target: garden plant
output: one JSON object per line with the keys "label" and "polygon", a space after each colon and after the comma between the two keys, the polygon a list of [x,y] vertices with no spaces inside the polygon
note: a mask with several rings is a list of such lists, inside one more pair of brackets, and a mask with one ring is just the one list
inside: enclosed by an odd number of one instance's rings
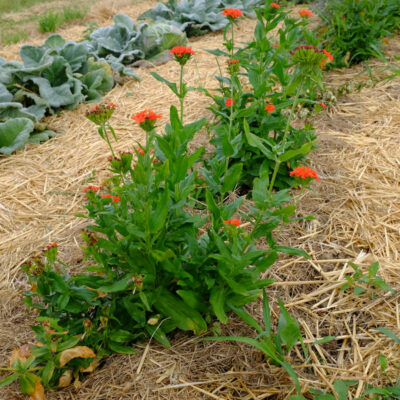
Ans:
{"label": "garden plant", "polygon": [[[203,337],[215,321],[226,324],[232,311],[257,333],[255,337],[237,336],[206,337],[206,341],[230,340],[251,345],[262,352],[266,363],[280,367],[293,381],[288,399],[345,400],[356,381],[335,380],[332,393],[301,387],[295,357],[307,366],[310,358],[299,324],[279,298],[276,327],[272,322],[274,314],[266,288],[273,283],[267,272],[280,256],[311,257],[302,249],[282,245],[280,236],[285,226],[295,221],[314,219],[297,214],[296,207],[304,191],[321,180],[318,173],[308,165],[307,156],[317,145],[311,117],[328,106],[319,100],[324,87],[323,74],[328,64],[344,58],[336,39],[329,48],[322,47],[307,23],[313,12],[306,8],[292,13],[276,2],[241,1],[199,2],[204,9],[196,9],[196,1],[170,1],[142,15],[157,21],[136,26],[132,19],[124,15],[114,16],[114,25],[93,30],[82,43],[67,42],[59,35],[51,35],[42,46],[24,46],[21,50],[22,64],[0,59],[0,129],[0,152],[9,154],[29,140],[41,141],[54,133],[45,130],[32,134],[45,113],[73,107],[84,101],[97,100],[114,85],[111,68],[125,75],[136,75],[128,66],[135,60],[152,57],[166,50],[180,67],[175,83],[152,71],[153,78],[166,85],[178,99],[179,107],[170,106],[168,123],[160,127],[161,116],[157,110],[136,110],[131,118],[144,132],[145,140],[123,151],[114,151],[119,129],[113,127],[113,115],[119,112],[119,106],[113,103],[97,105],[87,110],[86,115],[110,150],[108,156],[109,176],[106,181],[81,188],[83,211],[76,216],[88,223],[82,233],[84,258],[82,268],[76,273],[59,258],[57,243],[52,243],[22,267],[29,286],[22,299],[37,322],[31,326],[35,336],[34,344],[21,346],[13,351],[8,367],[0,369],[10,374],[0,382],[0,388],[17,381],[22,393],[36,400],[45,398],[44,392],[78,383],[102,364],[104,357],[114,353],[133,354],[136,343],[154,339],[167,347],[171,346],[169,335],[178,330]],[[224,49],[208,50],[222,61],[216,89],[188,86],[185,70],[197,53],[186,45],[185,31],[189,34],[224,28]],[[366,274],[354,263],[354,274],[344,276],[346,283],[339,288],[375,298],[379,291],[394,291],[378,274],[378,263],[371,264]],[[212,118],[187,122],[185,99],[191,90],[209,97]],[[239,45],[235,39],[237,21],[246,13],[254,12],[257,19],[253,41]],[[400,398],[400,386],[389,378],[390,385],[382,388],[368,387],[359,399],[379,399]],[[263,324],[259,323],[244,307],[262,297]],[[193,148],[194,137],[208,133],[210,146]],[[387,359],[381,354],[379,360],[382,372],[386,377]],[[377,329],[400,344],[400,339],[389,330]],[[315,342],[311,346],[336,339],[328,337]],[[301,122],[302,109],[307,111],[307,118]],[[388,30],[394,28],[392,22],[385,22]]]}

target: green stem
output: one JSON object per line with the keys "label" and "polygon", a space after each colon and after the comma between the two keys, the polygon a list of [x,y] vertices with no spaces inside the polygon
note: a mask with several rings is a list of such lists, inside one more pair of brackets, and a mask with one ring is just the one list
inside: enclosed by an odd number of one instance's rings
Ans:
{"label": "green stem", "polygon": [[106,127],[104,124],[101,128],[103,131],[104,137],[111,151],[113,157],[115,157],[115,154],[113,150],[112,146],[110,142],[106,128]]}
{"label": "green stem", "polygon": [[181,66],[180,71],[180,86],[179,90],[180,112],[180,117],[182,125],[183,125],[183,117],[184,103],[183,84],[183,72],[184,68],[182,64]]}
{"label": "green stem", "polygon": [[[282,144],[284,145],[286,143],[288,134],[290,129],[291,122],[293,118],[295,110],[298,104],[299,97],[303,86],[303,81],[302,81],[298,88],[294,101],[292,105],[291,111],[287,122],[282,140]],[[277,161],[276,162],[272,177],[270,184],[269,191],[271,193],[273,189],[276,178],[281,162],[278,157]]]}
{"label": "green stem", "polygon": [[[232,73],[231,76],[231,90],[230,97],[231,101],[230,110],[229,122],[228,135],[228,140],[230,144],[231,142],[231,138],[233,122],[233,105],[234,107],[233,100],[234,92],[233,83],[234,73]],[[232,61],[234,53],[234,27],[232,21],[231,24],[231,32],[232,38],[231,45],[232,43],[231,50],[231,61]],[[230,157],[228,156],[226,157],[225,166],[225,175],[227,171],[229,166]],[[223,200],[224,194],[225,193],[221,193],[221,203],[223,203],[224,199]]]}

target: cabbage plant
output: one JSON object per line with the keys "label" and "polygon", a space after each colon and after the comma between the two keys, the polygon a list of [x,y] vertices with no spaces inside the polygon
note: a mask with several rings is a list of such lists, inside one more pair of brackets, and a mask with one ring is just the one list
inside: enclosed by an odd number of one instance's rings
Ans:
{"label": "cabbage plant", "polygon": [[160,2],[153,8],[140,15],[139,20],[152,19],[150,20],[168,22],[174,25],[181,30],[186,32],[188,36],[194,36],[203,34],[212,31],[217,31],[224,28],[228,22],[227,18],[221,14],[224,8],[236,8],[241,9],[244,14],[255,18],[254,8],[263,6],[266,2],[262,0],[183,0],[179,2],[176,0],[169,0],[165,3]]}

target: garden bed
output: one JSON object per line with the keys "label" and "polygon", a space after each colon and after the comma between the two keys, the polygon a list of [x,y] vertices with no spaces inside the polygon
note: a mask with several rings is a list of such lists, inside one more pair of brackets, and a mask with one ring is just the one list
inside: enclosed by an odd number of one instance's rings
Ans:
{"label": "garden bed", "polygon": [[[315,122],[319,148],[311,154],[311,164],[319,173],[322,182],[313,184],[313,190],[302,195],[297,212],[301,215],[313,215],[316,219],[286,226],[280,240],[285,245],[304,248],[311,256],[312,260],[282,259],[268,271],[267,275],[277,280],[269,289],[272,310],[277,310],[276,300],[279,295],[292,315],[297,316],[306,344],[327,336],[338,336],[336,340],[309,349],[314,363],[296,367],[303,388],[312,387],[331,392],[335,379],[359,380],[355,398],[363,392],[365,383],[382,385],[377,356],[381,353],[396,363],[400,360],[399,345],[370,327],[380,326],[396,332],[400,329],[397,294],[379,297],[370,301],[339,290],[345,274],[351,272],[348,261],[367,266],[378,259],[380,275],[395,289],[399,278],[400,241],[399,170],[400,80],[396,79],[351,93],[338,100],[338,105],[319,115]],[[60,247],[60,259],[79,270],[82,257],[80,232],[87,225],[73,215],[82,210],[82,189],[89,184],[102,182],[109,174],[107,170],[108,149],[84,115],[87,105],[80,105],[77,109],[46,118],[46,123],[61,134],[40,146],[30,145],[11,157],[0,159],[0,303],[0,342],[2,359],[7,360],[13,348],[33,340],[29,325],[35,320],[26,314],[20,295],[26,288],[20,269],[21,265],[51,242],[57,241]],[[84,381],[77,394],[72,387],[48,395],[48,399],[209,399],[247,399],[284,398],[292,384],[282,369],[266,364],[258,351],[245,345],[228,342],[202,342],[181,332],[172,338],[172,349],[166,349],[156,343],[139,345],[137,355],[116,355],[106,359],[105,364]],[[129,81],[106,94],[104,101],[119,105],[112,119],[120,139],[114,148],[125,151],[144,139],[143,133],[129,118],[139,110],[150,108],[166,117],[172,104],[169,90],[150,75],[150,71],[141,70],[142,82]],[[196,52],[196,63],[189,63],[184,76],[191,86],[214,87],[218,66],[205,49],[220,47],[223,40],[221,32],[193,40],[190,45]],[[205,96],[191,91],[186,100],[186,120],[211,115],[205,109],[210,103]],[[369,80],[365,75],[355,76],[363,68],[328,73],[327,80],[334,86],[341,86],[345,80]],[[222,330],[225,335],[254,335],[238,318],[233,317]],[[178,63],[168,63],[153,69],[167,79],[175,80],[179,73]],[[246,41],[252,36],[255,22],[247,20],[240,22],[237,33],[238,41]],[[148,2],[119,11],[134,18],[150,6]],[[16,384],[2,389],[6,399],[18,398]],[[253,316],[262,318],[261,301],[247,307]],[[390,41],[388,52],[399,47],[400,40],[398,36]],[[74,35],[67,30],[61,33],[65,38],[76,39]],[[198,136],[198,143],[204,144],[207,136]],[[6,58],[13,58],[11,45]],[[389,375],[398,376],[390,366]]]}

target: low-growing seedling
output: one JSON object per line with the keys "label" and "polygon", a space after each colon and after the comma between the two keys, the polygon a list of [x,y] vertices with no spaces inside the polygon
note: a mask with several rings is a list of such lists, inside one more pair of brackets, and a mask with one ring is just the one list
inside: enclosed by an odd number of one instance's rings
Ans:
{"label": "low-growing seedling", "polygon": [[379,263],[375,262],[368,267],[368,272],[364,273],[356,264],[350,262],[349,265],[354,269],[354,273],[352,275],[348,275],[344,277],[347,281],[347,283],[340,287],[342,291],[352,288],[355,295],[359,295],[364,293],[368,293],[371,298],[375,298],[377,290],[381,290],[394,292],[393,288],[390,287],[381,277],[377,275],[379,267]]}

